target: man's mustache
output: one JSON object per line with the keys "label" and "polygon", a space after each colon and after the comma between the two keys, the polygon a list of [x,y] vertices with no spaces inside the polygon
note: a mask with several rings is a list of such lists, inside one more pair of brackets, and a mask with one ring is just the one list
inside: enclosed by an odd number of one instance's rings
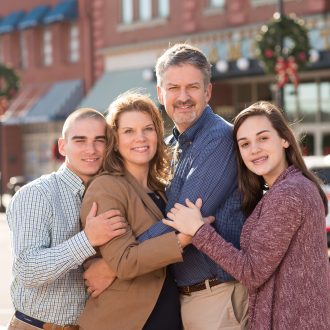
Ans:
{"label": "man's mustache", "polygon": [[191,101],[188,101],[182,102],[179,101],[174,103],[174,107],[179,107],[190,106],[194,106],[195,104],[195,103]]}

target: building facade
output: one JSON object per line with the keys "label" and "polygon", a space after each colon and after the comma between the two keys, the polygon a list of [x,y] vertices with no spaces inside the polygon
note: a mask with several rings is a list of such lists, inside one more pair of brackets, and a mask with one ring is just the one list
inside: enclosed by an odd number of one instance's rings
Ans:
{"label": "building facade", "polygon": [[8,179],[13,176],[23,175],[29,181],[41,175],[57,169],[62,161],[57,151],[57,140],[61,132],[63,121],[69,113],[75,110],[96,79],[93,68],[93,46],[91,32],[90,1],[64,0],[32,0],[26,1],[13,0],[0,2],[0,62],[15,69],[20,78],[20,88],[4,113],[1,114],[0,139],[1,137],[0,161],[2,177],[2,190],[6,191]]}
{"label": "building facade", "polygon": [[[0,2],[0,62],[14,67],[21,78],[21,89],[1,118],[1,144],[0,161],[3,187],[11,175],[24,175],[29,180],[55,169],[61,164],[54,146],[65,117],[77,107],[88,106],[104,111],[117,95],[129,89],[136,88],[146,91],[157,102],[155,77],[153,69],[159,55],[171,44],[188,41],[200,47],[213,63],[213,94],[210,103],[214,111],[230,120],[241,110],[258,100],[276,101],[276,81],[275,76],[265,74],[256,57],[257,52],[256,37],[262,26],[270,21],[277,9],[279,0],[57,0],[33,0],[25,1],[13,0]],[[311,61],[305,70],[300,73],[300,82],[296,93],[293,84],[287,84],[284,89],[285,112],[289,119],[297,122],[294,127],[298,135],[305,136],[304,153],[309,154],[326,154],[330,151],[330,0],[282,0],[285,15],[294,13],[305,21],[312,50]]]}
{"label": "building facade", "polygon": [[[153,69],[157,58],[170,44],[188,41],[198,46],[206,53],[213,65],[213,95],[210,103],[214,111],[229,119],[233,118],[242,109],[258,100],[276,101],[276,76],[267,75],[256,59],[257,50],[256,37],[262,26],[271,20],[278,7],[279,1],[275,0],[148,0],[94,0],[103,15],[97,27],[100,38],[95,52],[103,56],[105,72],[92,90],[83,101],[83,105],[94,105],[103,111],[114,97],[127,89],[142,87],[156,100],[156,90]],[[307,69],[299,74],[300,82],[296,93],[292,84],[287,84],[284,89],[285,110],[289,119],[298,123],[294,126],[298,135],[304,136],[305,145],[304,150],[305,154],[326,154],[330,152],[330,2],[326,0],[282,0],[284,13],[288,15],[293,13],[305,20],[313,55]]]}

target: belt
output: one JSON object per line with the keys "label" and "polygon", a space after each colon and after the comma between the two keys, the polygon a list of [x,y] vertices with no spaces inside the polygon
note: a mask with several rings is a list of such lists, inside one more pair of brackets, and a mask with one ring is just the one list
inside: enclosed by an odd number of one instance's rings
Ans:
{"label": "belt", "polygon": [[180,294],[187,295],[191,295],[192,292],[196,292],[198,291],[205,290],[208,286],[211,287],[215,286],[219,284],[224,283],[216,278],[212,278],[214,279],[208,279],[202,282],[187,286],[179,287],[178,288]]}
{"label": "belt", "polygon": [[66,325],[62,326],[51,323],[46,323],[37,319],[33,318],[18,311],[15,312],[15,317],[19,320],[26,323],[41,329],[48,330],[79,330],[79,326],[77,325]]}

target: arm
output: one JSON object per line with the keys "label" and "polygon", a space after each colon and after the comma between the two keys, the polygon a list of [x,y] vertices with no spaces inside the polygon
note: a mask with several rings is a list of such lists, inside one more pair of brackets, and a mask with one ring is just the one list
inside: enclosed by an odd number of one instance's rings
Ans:
{"label": "arm", "polygon": [[[182,260],[181,252],[175,233],[170,233],[141,244],[136,241],[135,232],[141,227],[146,227],[142,221],[148,221],[152,223],[152,219],[147,220],[148,215],[147,211],[143,211],[144,205],[138,196],[133,196],[132,191],[128,191],[127,185],[115,177],[107,175],[96,178],[86,191],[81,210],[81,217],[83,225],[87,212],[93,200],[96,200],[99,206],[99,212],[103,212],[110,209],[118,209],[128,222],[128,230],[122,235],[100,247],[101,254],[104,259],[120,279],[131,279],[137,276],[142,275],[163,267],[169,264]],[[137,203],[141,206],[137,209]]]}
{"label": "arm", "polygon": [[[203,148],[200,148],[201,152],[195,155],[191,169],[184,183],[177,200],[169,200],[167,207],[167,211],[173,206],[175,202],[184,204],[186,197],[195,202],[199,198],[203,199],[202,214],[205,216],[215,215],[217,209],[233,191],[236,187],[236,175],[237,177],[235,154],[233,141],[231,135],[226,136],[218,136],[210,141],[203,142]],[[143,241],[173,230],[174,229],[160,222],[150,228],[139,237],[139,241]]]}
{"label": "arm", "polygon": [[260,287],[271,277],[286,254],[290,244],[302,221],[303,199],[299,197],[299,193],[290,189],[282,190],[280,195],[273,195],[267,200],[267,204],[263,205],[261,213],[256,226],[252,229],[249,244],[244,250],[238,250],[231,244],[227,242],[208,225],[203,225],[197,232],[193,239],[192,243],[204,253],[214,260],[229,273],[251,290]]}
{"label": "arm", "polygon": [[86,290],[90,293],[93,298],[95,298],[103,292],[106,288],[112,284],[116,277],[116,275],[109,266],[103,258],[94,258],[84,263],[84,267],[87,268],[83,275],[85,281],[85,285],[89,288]]}
{"label": "arm", "polygon": [[[7,217],[11,232],[14,257],[13,271],[26,287],[37,287],[54,281],[68,272],[69,270],[78,268],[85,259],[95,254],[93,246],[97,246],[122,233],[125,229],[125,225],[120,217],[108,219],[112,215],[117,213],[103,214],[95,218],[96,206],[95,204],[88,215],[88,228],[72,236],[68,231],[64,240],[59,244],[53,245],[54,237],[59,234],[60,229],[57,225],[58,219],[55,218],[53,206],[44,194],[35,187],[31,186],[25,188],[14,197],[7,213]],[[77,221],[77,227],[79,227],[79,217],[72,212],[73,222]]]}
{"label": "arm", "polygon": [[89,242],[84,232],[80,232],[57,246],[51,246],[52,242],[51,232],[53,217],[53,210],[47,198],[39,191],[33,187],[27,187],[15,195],[7,212],[7,218],[11,232],[12,245],[14,257],[13,272],[26,287],[37,287],[54,281],[72,269],[76,269],[87,258],[93,255],[95,251]]}

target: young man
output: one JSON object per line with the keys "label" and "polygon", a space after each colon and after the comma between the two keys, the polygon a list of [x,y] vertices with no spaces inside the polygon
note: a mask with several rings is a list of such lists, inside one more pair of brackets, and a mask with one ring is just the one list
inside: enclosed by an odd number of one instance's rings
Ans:
{"label": "young man", "polygon": [[11,288],[12,301],[16,311],[11,321],[8,329],[31,330],[36,328],[57,330],[66,325],[65,330],[79,329],[76,325],[76,320],[84,307],[87,296],[84,284],[82,264],[86,259],[95,254],[94,247],[101,245],[113,238],[124,233],[126,224],[117,211],[110,211],[95,217],[98,205],[94,204],[88,216],[85,230],[81,231],[79,215],[82,197],[87,183],[100,169],[104,156],[106,141],[106,125],[105,118],[96,110],[85,108],[74,111],[66,120],[63,127],[62,136],[58,142],[60,152],[65,158],[65,162],[58,171],[40,178],[23,187],[14,196],[7,210],[7,218],[11,232],[14,259],[13,268],[13,280]]}
{"label": "young man", "polygon": [[[195,202],[199,196],[203,201],[202,212],[203,216],[215,215],[216,219],[213,225],[219,233],[235,246],[239,247],[240,232],[245,218],[240,211],[240,197],[237,191],[236,168],[234,145],[232,134],[232,125],[213,113],[208,103],[210,99],[212,90],[211,80],[211,66],[204,54],[198,49],[187,44],[177,44],[166,51],[158,60],[156,66],[158,100],[163,104],[167,113],[174,123],[172,143],[177,154],[172,161],[176,161],[174,177],[166,192],[168,198],[167,211],[171,209],[176,202],[184,204],[186,197]],[[188,246],[185,250],[183,263],[174,264],[172,268],[181,296],[181,309],[184,329],[207,329],[211,330],[226,329],[245,329],[247,320],[247,293],[245,288],[226,273],[205,255],[192,246]],[[139,237],[141,241],[163,234],[171,229],[160,222]]]}

